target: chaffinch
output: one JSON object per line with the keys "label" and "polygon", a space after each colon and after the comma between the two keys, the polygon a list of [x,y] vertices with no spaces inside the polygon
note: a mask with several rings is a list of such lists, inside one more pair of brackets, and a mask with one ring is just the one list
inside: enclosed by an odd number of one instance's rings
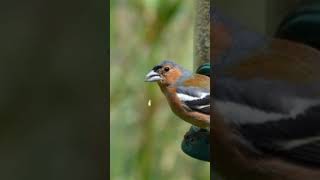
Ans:
{"label": "chaffinch", "polygon": [[155,66],[145,77],[145,81],[150,82],[157,82],[162,92],[165,96],[173,112],[179,117],[185,121],[200,128],[209,129],[210,125],[210,78],[207,76],[199,74],[193,74],[179,65],[173,62],[169,61],[164,61],[160,64]]}
{"label": "chaffinch", "polygon": [[211,64],[214,64],[214,71],[215,78],[213,82],[214,91],[212,97],[213,103],[211,129],[213,133],[211,140],[212,149],[211,153],[215,166],[215,170],[226,180],[320,180],[320,67],[320,52],[308,46],[289,41],[264,37],[246,30],[231,20],[221,15],[217,10],[213,8],[211,27]]}

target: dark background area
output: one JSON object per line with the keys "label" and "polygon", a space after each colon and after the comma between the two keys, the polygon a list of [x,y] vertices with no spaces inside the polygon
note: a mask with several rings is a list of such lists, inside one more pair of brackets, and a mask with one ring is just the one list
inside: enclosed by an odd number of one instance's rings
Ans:
{"label": "dark background area", "polygon": [[28,180],[73,179],[82,180],[107,179],[108,131],[107,98],[108,54],[107,49],[108,9],[106,1],[58,1],[54,0],[44,1],[35,0],[31,1],[6,1],[1,3],[0,10],[0,106],[0,179],[7,180]]}
{"label": "dark background area", "polygon": [[265,34],[272,35],[277,28],[279,24],[288,13],[297,7],[299,3],[305,1],[299,0],[258,0],[260,1],[252,0],[244,0],[240,1],[228,0],[214,0],[214,6],[222,11],[227,15],[236,20],[251,30],[261,33]]}

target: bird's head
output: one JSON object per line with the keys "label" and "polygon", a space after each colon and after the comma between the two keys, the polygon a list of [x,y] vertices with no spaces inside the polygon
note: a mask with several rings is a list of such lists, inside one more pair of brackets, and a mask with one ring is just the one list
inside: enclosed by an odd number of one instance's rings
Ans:
{"label": "bird's head", "polygon": [[158,65],[154,66],[152,70],[146,75],[145,80],[147,82],[157,82],[161,85],[170,85],[174,84],[183,77],[185,77],[191,74],[190,72],[182,68],[182,67],[175,63],[171,61],[164,61]]}

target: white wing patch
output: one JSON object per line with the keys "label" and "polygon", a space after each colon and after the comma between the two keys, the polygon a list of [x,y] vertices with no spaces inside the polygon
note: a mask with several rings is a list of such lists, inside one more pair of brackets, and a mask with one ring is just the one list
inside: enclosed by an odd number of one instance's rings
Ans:
{"label": "white wing patch", "polygon": [[178,98],[182,101],[189,101],[198,100],[203,98],[209,95],[209,93],[201,92],[197,94],[199,95],[197,96],[192,96],[187,94],[177,93]]}
{"label": "white wing patch", "polygon": [[278,145],[282,147],[284,150],[288,150],[301,146],[312,143],[316,141],[320,141],[320,136],[314,136],[316,137],[312,137],[301,139],[297,139],[284,142],[279,142]]}
{"label": "white wing patch", "polygon": [[177,93],[178,98],[182,101],[190,101],[199,99],[199,97],[189,96],[191,95]]}
{"label": "white wing patch", "polygon": [[198,109],[201,109],[210,107],[210,104],[207,105],[197,106]]}
{"label": "white wing patch", "polygon": [[295,99],[288,99],[283,101],[283,105],[286,106],[292,107],[289,113],[279,113],[267,112],[260,109],[233,102],[215,100],[214,103],[215,106],[222,115],[226,117],[226,121],[230,121],[237,124],[255,124],[262,123],[270,121],[276,121],[285,118],[295,118],[297,115],[302,114],[310,107],[315,105],[320,104],[320,100],[316,100],[306,99],[297,98]]}

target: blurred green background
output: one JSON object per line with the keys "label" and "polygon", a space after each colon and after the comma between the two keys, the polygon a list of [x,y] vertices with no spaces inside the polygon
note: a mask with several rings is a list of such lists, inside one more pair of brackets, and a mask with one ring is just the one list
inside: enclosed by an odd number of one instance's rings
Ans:
{"label": "blurred green background", "polygon": [[[184,135],[190,125],[181,120],[172,113],[157,84],[145,83],[144,78],[147,72],[155,65],[166,59],[171,59],[188,69],[193,70],[193,38],[195,1],[191,0],[111,0],[111,10],[110,44],[111,52],[111,64],[110,73],[111,89],[110,93],[111,101],[111,130],[110,134],[111,148],[110,154],[111,162],[111,180],[118,180],[169,180],[173,179],[177,180],[210,179],[209,163],[193,159],[182,152],[180,146]],[[152,104],[148,106],[149,98]]]}

